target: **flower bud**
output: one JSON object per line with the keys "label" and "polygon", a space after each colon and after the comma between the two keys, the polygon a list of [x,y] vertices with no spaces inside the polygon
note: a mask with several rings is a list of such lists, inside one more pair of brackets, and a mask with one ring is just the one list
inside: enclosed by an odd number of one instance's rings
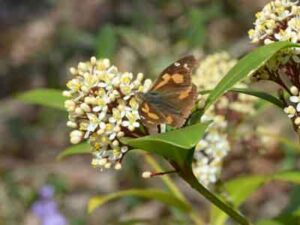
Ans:
{"label": "flower bud", "polygon": [[151,177],[152,173],[153,172],[147,171],[146,171],[142,173],[142,177],[146,179]]}
{"label": "flower bud", "polygon": [[64,105],[67,110],[67,111],[71,112],[69,111],[74,111],[74,110],[76,106],[75,102],[71,100],[66,100],[64,104]]}

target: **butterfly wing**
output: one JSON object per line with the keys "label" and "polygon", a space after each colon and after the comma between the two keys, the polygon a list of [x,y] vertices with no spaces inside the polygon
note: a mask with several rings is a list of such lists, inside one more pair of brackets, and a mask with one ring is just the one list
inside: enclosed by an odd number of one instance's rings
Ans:
{"label": "butterfly wing", "polygon": [[191,73],[194,68],[195,68],[196,64],[196,59],[192,56],[187,56],[185,57],[180,59],[163,70],[160,75],[156,81],[153,85],[150,91],[163,92],[168,92],[168,93],[172,90],[177,91],[175,90],[180,91],[180,89],[189,87],[192,83],[191,82]]}
{"label": "butterfly wing", "polygon": [[187,56],[177,61],[169,66],[162,72],[157,80],[154,84],[149,92],[144,95],[144,100],[141,106],[140,111],[142,121],[147,127],[152,126],[157,126],[158,124],[165,123],[177,128],[182,126],[184,124],[192,109],[196,100],[197,95],[196,86],[191,83],[191,73],[197,63],[193,56]]}

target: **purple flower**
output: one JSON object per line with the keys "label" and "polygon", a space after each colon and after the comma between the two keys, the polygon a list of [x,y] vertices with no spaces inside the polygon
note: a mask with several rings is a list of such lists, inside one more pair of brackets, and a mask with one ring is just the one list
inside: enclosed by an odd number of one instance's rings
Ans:
{"label": "purple flower", "polygon": [[42,199],[50,199],[52,198],[54,194],[54,190],[52,186],[48,185],[43,186],[40,190],[39,193],[39,194]]}
{"label": "purple flower", "polygon": [[54,194],[54,191],[52,187],[53,186],[47,185],[45,186],[44,186],[40,189],[39,194],[40,199],[35,202],[32,207],[32,213],[41,221],[41,225],[67,225],[68,223],[66,219],[59,211],[57,204],[53,198]]}
{"label": "purple flower", "polygon": [[32,208],[32,212],[38,217],[41,219],[42,219],[48,215],[51,214],[51,215],[57,212],[58,211],[57,207],[57,203],[53,200],[47,200],[41,199],[43,200],[39,200],[33,204]]}
{"label": "purple flower", "polygon": [[66,219],[59,213],[55,213],[57,214],[49,215],[45,218],[44,219],[42,223],[42,225],[67,225],[68,223]]}

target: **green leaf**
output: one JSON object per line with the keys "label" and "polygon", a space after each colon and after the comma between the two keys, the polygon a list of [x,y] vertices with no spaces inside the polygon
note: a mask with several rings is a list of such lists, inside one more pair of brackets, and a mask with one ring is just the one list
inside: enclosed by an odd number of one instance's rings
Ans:
{"label": "green leaf", "polygon": [[36,89],[32,90],[22,93],[16,95],[16,98],[26,103],[35,104],[43,106],[50,107],[61,110],[65,110],[64,105],[64,101],[67,99],[63,96],[62,95],[62,91],[60,90],[52,89],[43,88],[39,89]]}
{"label": "green leaf", "polygon": [[270,177],[270,179],[274,180],[278,180],[282,181],[289,182],[296,184],[300,184],[300,172],[298,171],[282,171],[284,172],[279,172]]}
{"label": "green leaf", "polygon": [[[282,171],[284,172],[279,172],[273,175],[267,176],[247,176],[234,179],[230,181],[225,184],[225,188],[228,192],[230,196],[231,201],[236,208],[238,207],[248,199],[250,195],[263,185],[268,182],[273,180],[277,180],[294,183],[295,184],[300,184],[300,171]],[[211,224],[216,225],[223,225],[228,217],[227,215],[215,207],[212,209],[211,220],[212,220]]]}
{"label": "green leaf", "polygon": [[200,123],[179,129],[168,132],[155,135],[147,136],[139,138],[122,138],[120,141],[127,145],[153,153],[158,154],[168,159],[174,160],[180,163],[188,158],[186,158],[189,152],[189,150],[195,146],[201,138],[205,131],[209,123]]}
{"label": "green leaf", "polygon": [[[284,105],[279,99],[272,95],[265,92],[255,90],[248,88],[232,88],[227,91],[229,92],[233,92],[245,94],[253,96],[268,102],[273,104],[279,107],[279,108],[283,108],[284,106]],[[208,94],[212,92],[212,90],[204,90],[199,92],[202,95]]]}
{"label": "green leaf", "polygon": [[58,160],[74,155],[83,154],[89,154],[91,153],[91,149],[88,143],[86,142],[83,143],[71,146],[62,151],[57,157]]}
{"label": "green leaf", "polygon": [[249,95],[257,97],[273,104],[279,107],[279,108],[283,108],[284,106],[284,104],[277,98],[276,97],[265,92],[258,91],[246,88],[235,88],[228,90],[231,92],[235,92]]}
{"label": "green leaf", "polygon": [[97,50],[96,56],[99,58],[112,58],[115,52],[115,51],[117,44],[117,37],[116,32],[113,26],[109,25],[105,25],[100,31],[96,39],[96,52]]}
{"label": "green leaf", "polygon": [[91,213],[97,208],[110,201],[123,197],[131,196],[149,199],[157,200],[169,206],[172,206],[187,212],[191,211],[191,210],[190,206],[183,201],[171,194],[160,190],[158,189],[131,189],[129,190],[121,191],[109,194],[97,196],[91,198],[88,203],[88,212]]}
{"label": "green leaf", "polygon": [[285,48],[292,47],[299,47],[299,45],[288,42],[277,42],[257,48],[245,56],[227,73],[210,94],[207,100],[206,104],[205,109],[209,108],[216,100],[237,83],[247,76],[252,72],[256,71],[262,66],[273,56],[279,51]]}
{"label": "green leaf", "polygon": [[[266,177],[260,176],[245,176],[247,177],[242,177],[234,179],[230,181],[225,184],[225,188],[228,192],[230,196],[230,200],[234,207],[237,208],[242,203],[253,193],[261,186],[264,184],[265,178]],[[214,225],[224,225],[228,217],[225,213],[221,211],[217,208],[213,206],[211,213],[211,224]]]}

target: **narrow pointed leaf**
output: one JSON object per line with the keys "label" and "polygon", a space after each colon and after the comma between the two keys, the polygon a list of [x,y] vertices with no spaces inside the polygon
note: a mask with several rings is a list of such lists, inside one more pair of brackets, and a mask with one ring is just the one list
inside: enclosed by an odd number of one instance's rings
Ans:
{"label": "narrow pointed leaf", "polygon": [[108,202],[119,198],[131,196],[136,197],[155,200],[159,201],[169,206],[172,206],[184,211],[188,212],[191,210],[190,206],[183,201],[171,194],[167,192],[162,191],[158,189],[129,189],[131,190],[121,191],[109,194],[97,196],[95,196],[90,199],[88,203],[88,212],[91,213],[97,208]]}
{"label": "narrow pointed leaf", "polygon": [[300,184],[300,172],[298,171],[283,171],[278,173],[277,173],[270,177],[270,179],[274,180],[278,180],[292,183],[296,184]]}
{"label": "narrow pointed leaf", "polygon": [[261,99],[271,103],[274,105],[278,106],[279,108],[283,108],[284,106],[283,101],[282,103],[279,99],[272,95],[265,92],[258,91],[246,88],[233,88],[228,91],[233,92],[235,92],[249,95],[254,96]]}
{"label": "narrow pointed leaf", "polygon": [[[248,88],[232,88],[227,91],[229,92],[233,92],[240,93],[253,96],[268,102],[273,104],[280,108],[283,108],[284,106],[284,105],[279,99],[272,95],[265,92],[255,90]],[[212,90],[204,90],[200,92],[199,93],[203,95],[208,94],[212,92]]]}

